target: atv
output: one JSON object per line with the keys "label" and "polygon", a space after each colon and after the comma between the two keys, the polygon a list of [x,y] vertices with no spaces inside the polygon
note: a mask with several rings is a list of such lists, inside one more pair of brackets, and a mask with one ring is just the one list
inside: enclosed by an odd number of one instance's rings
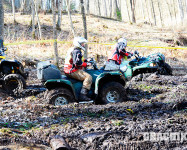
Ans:
{"label": "atv", "polygon": [[17,92],[21,92],[26,86],[26,80],[28,76],[28,73],[24,71],[23,65],[18,61],[16,60],[7,60],[5,56],[5,52],[7,49],[7,48],[3,46],[3,42],[4,41],[0,40],[0,82],[2,86],[2,88],[6,90],[9,94],[15,94]]}
{"label": "atv", "polygon": [[158,74],[167,75],[172,75],[172,69],[170,65],[165,62],[165,56],[163,54],[159,53],[152,54],[147,56],[148,57],[142,57],[138,54],[140,53],[136,51],[134,53],[135,59],[134,59],[130,61],[123,61],[120,65],[120,69],[123,73],[126,79],[129,80],[133,77],[139,74],[146,73],[152,73],[157,72]]}
{"label": "atv", "polygon": [[[140,57],[138,52],[136,50],[134,54],[135,59],[129,61],[125,61],[119,65],[115,65],[115,61],[110,61],[108,64],[111,67],[107,67],[107,63],[105,66],[98,69],[96,62],[92,59],[89,61],[92,63],[93,69],[86,69],[85,71],[91,75],[93,80],[92,81],[92,85],[91,89],[89,93],[89,97],[95,100],[96,103],[100,103],[105,104],[110,103],[121,102],[125,100],[126,98],[125,83],[129,80],[134,76],[138,74],[150,72],[158,72],[162,74],[166,74],[171,75],[172,73],[171,67],[165,62],[165,56],[159,53],[150,55],[147,57]],[[47,90],[44,97],[47,101],[47,103],[55,105],[63,105],[67,104],[71,102],[80,102],[79,96],[82,86],[82,82],[77,80],[73,79],[61,74],[60,70],[55,66],[46,61],[47,62],[42,62],[38,63],[37,68],[37,73],[38,79],[42,80]]]}
{"label": "atv", "polygon": [[[59,105],[64,105],[73,102],[81,102],[80,98],[79,100],[80,93],[82,86],[82,81],[79,81],[75,79],[73,79],[61,74],[60,70],[54,65],[50,64],[51,63],[47,61],[45,62],[39,62],[37,66],[37,73],[38,79],[42,80],[44,84],[44,85],[47,89],[45,94],[44,96],[48,104]],[[106,71],[102,69],[98,69],[96,64],[93,58],[90,62],[92,63],[92,69],[86,69],[85,71],[91,75],[92,77],[92,84],[90,92],[88,94],[89,97],[95,101],[95,103],[101,103],[103,104],[120,102],[124,101],[126,98],[126,91],[124,87],[125,87],[126,81],[124,74],[119,70],[111,71]]]}

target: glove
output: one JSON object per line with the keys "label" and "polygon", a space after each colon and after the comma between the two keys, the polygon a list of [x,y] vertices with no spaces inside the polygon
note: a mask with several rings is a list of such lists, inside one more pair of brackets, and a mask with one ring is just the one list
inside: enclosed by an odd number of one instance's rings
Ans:
{"label": "glove", "polygon": [[87,66],[91,66],[92,64],[93,63],[87,62]]}
{"label": "glove", "polygon": [[129,56],[128,54],[128,58],[130,58],[135,54],[128,52]]}

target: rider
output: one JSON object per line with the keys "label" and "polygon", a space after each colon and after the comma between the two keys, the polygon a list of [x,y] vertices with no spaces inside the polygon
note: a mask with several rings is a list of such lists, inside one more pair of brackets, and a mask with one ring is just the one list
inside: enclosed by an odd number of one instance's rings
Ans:
{"label": "rider", "polygon": [[116,64],[119,65],[121,64],[123,58],[124,59],[131,58],[131,57],[133,54],[129,52],[126,51],[127,44],[127,40],[124,38],[120,38],[118,41],[118,42],[115,49],[112,51],[112,55],[108,58],[108,61],[112,60],[115,61]]}
{"label": "rider", "polygon": [[81,50],[85,51],[85,45],[88,41],[85,38],[81,37],[75,37],[73,43],[74,47],[70,48],[67,53],[65,60],[64,71],[67,77],[73,78],[78,80],[83,81],[83,86],[81,90],[80,100],[86,101],[90,101],[92,100],[88,97],[87,96],[89,90],[90,90],[92,82],[92,76],[83,70],[83,68],[91,65],[92,64],[86,61],[87,60],[83,61],[82,58],[83,60],[83,56]]}

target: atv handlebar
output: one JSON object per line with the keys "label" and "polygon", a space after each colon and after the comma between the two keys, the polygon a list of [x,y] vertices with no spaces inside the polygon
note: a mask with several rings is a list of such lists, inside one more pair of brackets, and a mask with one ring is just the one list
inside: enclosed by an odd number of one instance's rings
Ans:
{"label": "atv handlebar", "polygon": [[5,51],[7,51],[7,47],[3,47],[1,48],[0,49],[0,50],[4,52]]}
{"label": "atv handlebar", "polygon": [[98,70],[96,63],[96,61],[92,58],[87,62],[91,63],[94,69],[94,70]]}
{"label": "atv handlebar", "polygon": [[138,62],[140,58],[139,53],[138,51],[134,51],[134,55],[137,60]]}

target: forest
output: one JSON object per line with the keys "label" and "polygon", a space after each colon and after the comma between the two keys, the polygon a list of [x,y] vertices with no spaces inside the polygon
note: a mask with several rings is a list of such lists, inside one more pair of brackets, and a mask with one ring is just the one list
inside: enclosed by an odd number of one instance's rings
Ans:
{"label": "forest", "polygon": [[[136,149],[187,149],[187,27],[187,0],[70,0],[0,0],[0,150],[55,150],[59,149],[80,150],[93,150],[100,149],[104,150],[115,149],[123,150]],[[64,71],[67,55],[70,49],[75,46],[73,41],[77,37],[84,37],[88,42],[85,47],[84,56],[90,64],[84,71],[92,76],[91,90],[87,93],[92,102],[81,101],[80,96],[84,83],[74,79],[70,79]],[[111,69],[114,65],[106,69],[110,56],[122,37],[127,42],[126,49],[131,57],[123,59],[118,69]]]}

